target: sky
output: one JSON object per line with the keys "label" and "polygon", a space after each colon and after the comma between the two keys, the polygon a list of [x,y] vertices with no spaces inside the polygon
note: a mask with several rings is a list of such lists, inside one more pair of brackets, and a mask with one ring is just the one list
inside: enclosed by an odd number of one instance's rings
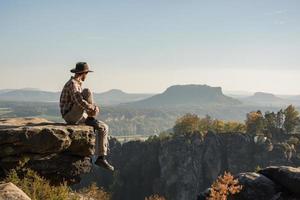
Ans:
{"label": "sky", "polygon": [[60,91],[65,83],[71,76],[70,70],[79,61],[86,61],[94,72],[89,74],[84,86],[90,88],[97,93],[113,89],[121,89],[127,92],[138,93],[156,93],[163,92],[167,87],[177,84],[206,84],[212,86],[219,86],[226,90],[255,92],[259,91],[280,94],[300,94],[300,0],[152,0],[114,0],[110,1],[98,0],[87,0],[83,1],[67,0],[0,0],[0,66],[1,72],[0,89],[31,88],[53,91]]}

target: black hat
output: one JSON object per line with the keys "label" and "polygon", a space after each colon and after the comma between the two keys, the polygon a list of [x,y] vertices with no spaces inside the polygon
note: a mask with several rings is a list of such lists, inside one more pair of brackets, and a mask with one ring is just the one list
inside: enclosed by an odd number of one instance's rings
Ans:
{"label": "black hat", "polygon": [[92,72],[94,71],[90,71],[89,68],[88,64],[85,62],[78,62],[77,64],[76,62],[76,67],[70,70],[72,73],[81,73],[88,72]]}

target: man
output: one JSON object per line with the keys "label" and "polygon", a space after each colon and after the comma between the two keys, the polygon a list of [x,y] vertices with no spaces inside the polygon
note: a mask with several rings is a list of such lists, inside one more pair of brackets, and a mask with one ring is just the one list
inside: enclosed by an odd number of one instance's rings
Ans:
{"label": "man", "polygon": [[92,93],[89,89],[82,89],[82,83],[86,78],[88,73],[94,71],[90,71],[87,62],[78,62],[75,68],[70,71],[73,73],[75,73],[75,75],[71,77],[69,81],[65,84],[60,97],[60,109],[63,119],[69,124],[76,124],[85,123],[86,125],[93,126],[96,134],[96,142],[98,140],[98,146],[95,153],[98,157],[94,164],[105,168],[111,171],[114,171],[114,167],[108,163],[105,157],[107,155],[108,141],[108,125],[101,121],[95,119],[95,117],[99,114],[100,110],[99,107],[94,104]]}

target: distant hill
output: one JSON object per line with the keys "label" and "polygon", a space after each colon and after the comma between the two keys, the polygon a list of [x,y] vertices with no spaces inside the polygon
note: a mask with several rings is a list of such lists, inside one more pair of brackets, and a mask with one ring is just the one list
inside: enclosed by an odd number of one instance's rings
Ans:
{"label": "distant hill", "polygon": [[261,92],[257,92],[252,96],[240,99],[241,100],[245,103],[247,104],[251,104],[269,106],[284,106],[292,103],[290,102],[292,101],[287,100],[289,99],[284,99],[279,97],[275,95],[270,93]]}
{"label": "distant hill", "polygon": [[5,93],[13,90],[11,89],[1,89],[0,92],[0,94]]}
{"label": "distant hill", "polygon": [[296,95],[296,96],[289,97],[288,100],[291,101],[292,104],[296,105],[300,105],[300,95]]}
{"label": "distant hill", "polygon": [[5,101],[14,101],[41,102],[53,102],[58,101],[60,93],[59,92],[55,92],[41,91],[41,90],[25,88],[25,89],[10,90],[2,93],[0,93],[0,100]]}
{"label": "distant hill", "polygon": [[166,89],[166,91],[161,94],[158,94],[146,99],[139,101],[130,103],[125,105],[131,106],[148,108],[157,107],[170,107],[191,106],[197,106],[220,105],[233,105],[240,104],[241,102],[233,98],[227,96],[222,93],[221,87],[211,87],[207,85],[175,85]]}
{"label": "distant hill", "polygon": [[[56,92],[42,91],[37,89],[27,88],[23,88],[25,89],[9,90],[0,90],[0,100],[3,101],[16,101],[37,102],[58,102],[60,97],[60,92]],[[132,94],[126,93],[120,90],[115,89],[102,93],[95,93],[94,96],[96,102],[101,104],[102,105],[111,105],[140,100],[151,96],[154,94]]]}
{"label": "distant hill", "polygon": [[244,91],[228,90],[223,90],[223,93],[228,96],[230,97],[237,98],[242,98],[250,96],[253,94],[252,92]]}
{"label": "distant hill", "polygon": [[299,100],[300,102],[300,95],[296,95],[294,96],[290,96],[289,99],[294,100]]}
{"label": "distant hill", "polygon": [[117,104],[130,102],[145,99],[151,96],[153,96],[153,94],[144,94],[126,93],[121,90],[117,89],[113,89],[106,92],[94,94],[94,100],[100,104],[109,105],[113,105]]}

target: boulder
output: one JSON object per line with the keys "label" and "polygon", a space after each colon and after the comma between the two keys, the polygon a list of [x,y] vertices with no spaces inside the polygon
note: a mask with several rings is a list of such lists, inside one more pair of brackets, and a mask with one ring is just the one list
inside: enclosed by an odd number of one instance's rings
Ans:
{"label": "boulder", "polygon": [[95,151],[95,135],[92,127],[84,125],[67,125],[63,123],[56,123],[40,118],[13,118],[9,119],[0,119],[0,165],[4,171],[7,171],[18,166],[23,165],[32,169],[44,176],[59,182],[62,180],[78,181],[80,174],[88,172],[91,167],[91,157]]}
{"label": "boulder", "polygon": [[269,167],[268,167],[259,171],[260,174],[262,174],[267,177],[273,181],[277,184],[283,187],[289,191],[290,192],[300,197],[300,168],[298,168],[287,166],[271,166]]}
{"label": "boulder", "polygon": [[237,178],[239,182],[239,185],[242,185],[242,190],[236,195],[235,195],[229,199],[240,200],[254,200],[252,199],[259,200],[267,200],[271,199],[278,193],[276,184],[273,181],[266,177],[260,174],[252,172],[245,172],[247,173],[242,173],[238,174],[235,178]]}
{"label": "boulder", "polygon": [[0,199],[7,200],[31,200],[24,192],[15,185],[13,183],[9,182],[10,183],[6,183],[0,184]]}

